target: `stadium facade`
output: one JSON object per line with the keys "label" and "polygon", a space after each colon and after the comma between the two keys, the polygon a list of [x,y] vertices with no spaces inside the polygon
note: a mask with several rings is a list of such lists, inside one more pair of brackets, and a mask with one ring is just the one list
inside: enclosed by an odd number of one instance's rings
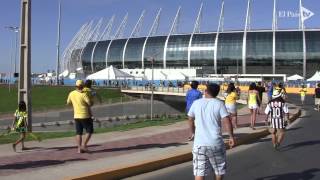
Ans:
{"label": "stadium facade", "polygon": [[[65,55],[70,57],[65,66],[71,72],[79,69],[86,75],[99,71],[111,65],[119,69],[144,69],[151,68],[151,64],[150,57],[154,58],[153,64],[156,69],[196,69],[198,77],[207,74],[281,74],[290,75],[297,74],[302,75],[306,78],[310,77],[318,70],[320,70],[320,29],[305,29],[302,16],[299,29],[283,30],[277,29],[276,12],[276,0],[274,0],[274,16],[271,30],[251,30],[250,23],[251,0],[248,1],[247,13],[244,30],[240,31],[223,31],[222,24],[224,4],[222,2],[218,28],[216,32],[200,32],[200,27],[202,8],[201,4],[193,32],[189,34],[177,34],[174,30],[178,27],[176,22],[179,17],[180,7],[179,8],[168,35],[155,35],[156,27],[159,20],[160,8],[148,35],[144,37],[136,37],[139,28],[145,12],[143,11],[138,21],[129,38],[121,38],[120,34],[123,30],[126,22],[127,16],[125,16],[116,33],[112,38],[108,37],[103,40],[107,33],[102,33],[101,38],[96,33],[96,29],[102,25],[98,23],[90,32],[88,25],[83,27],[79,36],[84,39],[82,47],[76,44],[71,48],[67,49]],[[113,23],[114,16],[110,20],[104,32],[110,33],[110,22]]]}
{"label": "stadium facade", "polygon": [[[83,69],[86,74],[91,74],[112,65],[117,68],[122,69],[138,69],[151,68],[151,63],[146,57],[155,57],[154,68],[195,68],[201,74],[244,74],[285,74],[289,75],[298,74],[303,75],[304,60],[302,32],[297,30],[276,31],[276,41],[275,62],[273,62],[273,31],[253,31],[247,32],[246,47],[243,47],[243,32],[229,32],[219,33],[219,37],[217,45],[217,58],[215,62],[215,39],[218,33],[206,33],[194,34],[191,40],[191,34],[171,35],[166,47],[166,36],[159,36],[149,37],[146,42],[146,37],[126,39],[122,39],[93,42],[89,42],[84,48],[81,57]],[[307,77],[312,76],[316,71],[320,69],[320,30],[309,30],[305,32],[306,38],[306,73]],[[243,51],[245,51],[245,60],[242,59]],[[275,66],[275,72],[272,71]]]}

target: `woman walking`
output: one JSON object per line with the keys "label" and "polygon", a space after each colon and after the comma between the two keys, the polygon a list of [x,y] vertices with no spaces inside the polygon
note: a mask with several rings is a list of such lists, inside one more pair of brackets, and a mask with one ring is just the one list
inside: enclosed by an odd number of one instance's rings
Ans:
{"label": "woman walking", "polygon": [[18,109],[16,110],[14,115],[15,117],[12,125],[12,129],[19,133],[20,133],[20,138],[13,144],[12,145],[13,150],[16,152],[16,147],[20,142],[22,146],[21,150],[25,150],[27,149],[24,145],[24,141],[26,136],[27,126],[27,116],[26,105],[24,101],[20,101],[19,106],[18,104]]}
{"label": "woman walking", "polygon": [[250,118],[251,126],[250,126],[254,131],[255,129],[256,116],[258,107],[258,103],[260,100],[259,93],[256,89],[256,85],[255,83],[251,83],[249,87],[248,96],[248,101],[247,99],[248,105],[249,110],[250,108],[250,114],[251,114]]}
{"label": "woman walking", "polygon": [[237,117],[237,112],[236,101],[238,98],[238,97],[234,83],[229,83],[226,93],[227,93],[227,95],[225,99],[225,105],[228,113],[230,114],[232,122],[234,128],[237,128],[238,124]]}

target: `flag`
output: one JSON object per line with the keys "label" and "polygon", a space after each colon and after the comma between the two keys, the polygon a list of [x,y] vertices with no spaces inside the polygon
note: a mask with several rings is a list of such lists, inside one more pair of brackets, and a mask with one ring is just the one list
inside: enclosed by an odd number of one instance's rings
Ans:
{"label": "flag", "polygon": [[306,8],[302,6],[301,7],[301,13],[300,11],[301,15],[301,18],[302,22],[303,22],[308,19],[310,18],[315,14],[313,12]]}

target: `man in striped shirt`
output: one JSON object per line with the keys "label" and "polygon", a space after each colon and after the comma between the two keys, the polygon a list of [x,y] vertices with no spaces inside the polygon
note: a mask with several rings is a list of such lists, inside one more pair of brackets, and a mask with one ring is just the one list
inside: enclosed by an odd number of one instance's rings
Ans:
{"label": "man in striped shirt", "polygon": [[281,142],[283,141],[285,128],[285,120],[284,115],[286,115],[288,120],[289,119],[289,115],[287,103],[285,101],[282,97],[282,93],[276,90],[275,89],[272,96],[272,100],[269,101],[265,110],[265,112],[270,118],[269,117],[270,125],[270,132],[272,135],[272,142],[275,149],[279,147]]}

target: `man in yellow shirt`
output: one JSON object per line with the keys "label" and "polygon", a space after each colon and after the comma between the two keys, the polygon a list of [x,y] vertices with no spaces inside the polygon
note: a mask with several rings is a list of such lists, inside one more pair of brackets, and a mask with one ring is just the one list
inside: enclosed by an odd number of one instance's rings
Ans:
{"label": "man in yellow shirt", "polygon": [[[70,105],[72,104],[74,110],[74,114],[76,133],[76,137],[78,148],[78,153],[88,152],[87,145],[93,132],[93,121],[91,117],[90,111],[90,107],[92,103],[89,97],[82,91],[84,86],[84,84],[82,80],[77,80],[76,83],[76,90],[70,92],[67,100],[67,104]],[[83,129],[86,129],[86,137],[83,146],[82,145],[82,139]]]}

